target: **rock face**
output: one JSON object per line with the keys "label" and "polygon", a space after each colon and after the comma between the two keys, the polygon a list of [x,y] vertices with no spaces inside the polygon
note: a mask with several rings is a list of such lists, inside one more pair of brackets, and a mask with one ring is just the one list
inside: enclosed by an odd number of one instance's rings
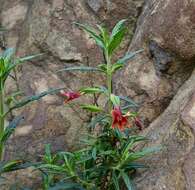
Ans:
{"label": "rock face", "polygon": [[[121,49],[119,55],[127,50],[132,51],[144,48],[144,52],[135,57],[124,69],[116,75],[116,92],[133,98],[140,106],[139,112],[147,128],[142,132],[152,140],[146,145],[151,146],[162,145],[164,148],[162,152],[144,161],[154,167],[149,170],[138,173],[135,180],[138,190],[195,190],[195,153],[194,140],[195,118],[195,73],[194,69],[195,47],[195,0],[147,0],[143,7],[143,0],[50,0],[0,0],[0,25],[8,30],[0,35],[0,48],[15,47],[19,56],[40,53],[46,53],[41,58],[30,62],[18,69],[19,73],[18,78],[21,89],[28,95],[41,92],[49,88],[64,87],[68,90],[77,90],[81,86],[91,85],[103,82],[98,75],[93,75],[65,73],[56,74],[56,71],[66,66],[75,65],[83,65],[96,66],[102,58],[101,54],[87,35],[74,26],[73,21],[90,24],[105,23],[110,29],[119,19],[128,18],[129,34]],[[18,110],[14,115],[21,114],[25,115],[25,121],[16,131],[15,135],[8,144],[6,158],[22,157],[31,158],[43,153],[43,144],[52,143],[53,151],[74,148],[78,143],[79,139],[85,132],[84,125],[92,118],[90,114],[81,112],[76,106],[68,107],[63,105],[63,101],[57,96],[47,96],[37,103],[34,103],[22,110]],[[8,92],[14,89],[16,84],[9,82],[8,87]],[[137,23],[137,27],[135,28],[136,17],[141,13]],[[82,101],[93,102],[92,98],[80,100]],[[18,175],[13,175],[13,183],[15,182]],[[22,180],[25,185],[29,180]],[[27,176],[31,180],[35,179],[31,176]]]}
{"label": "rock face", "polygon": [[[134,59],[131,63],[127,65],[125,71],[121,71],[118,76],[117,88],[119,93],[127,94],[141,104],[140,114],[142,115],[146,125],[150,123],[169,105],[170,101],[176,93],[178,89],[191,74],[193,68],[195,52],[194,50],[195,46],[195,19],[194,15],[195,7],[195,2],[191,1],[175,0],[177,1],[167,0],[149,0],[145,5],[137,23],[137,27],[132,41],[129,47],[129,51],[131,51],[143,48],[146,50]],[[120,77],[124,75],[129,77]]]}
{"label": "rock face", "polygon": [[144,135],[148,136],[152,140],[146,146],[156,146],[160,145],[164,148],[161,152],[149,159],[145,160],[146,163],[152,166],[151,170],[141,173],[138,178],[136,182],[138,190],[155,190],[159,189],[180,190],[190,190],[194,189],[195,185],[194,166],[194,126],[195,117],[194,110],[194,102],[195,88],[194,84],[195,80],[195,72],[193,72],[192,75],[178,91],[177,93],[166,110],[144,131]]}
{"label": "rock face", "polygon": [[138,190],[191,190],[195,188],[194,147],[194,136],[195,118],[194,105],[195,101],[194,97],[195,91],[194,58],[195,54],[194,50],[195,40],[195,20],[194,16],[195,6],[195,1],[169,0],[161,1],[155,0],[146,2],[142,13],[137,23],[137,28],[131,44],[129,48],[130,51],[139,48],[144,47],[146,51],[135,58],[131,63],[127,65],[125,72],[118,74],[129,76],[127,81],[118,81],[119,90],[123,90],[133,96],[142,104],[140,111],[146,123],[151,123],[143,133],[152,140],[146,146],[156,146],[160,145],[164,148],[160,153],[145,160],[146,164],[151,165],[151,169],[138,173],[135,183]]}
{"label": "rock face", "polygon": [[[18,69],[18,82],[22,91],[27,95],[39,93],[50,88],[54,88],[65,87],[66,90],[77,90],[82,86],[86,86],[105,82],[97,75],[86,74],[60,73],[56,74],[56,71],[66,66],[77,65],[84,65],[95,66],[102,60],[102,56],[92,40],[82,31],[75,26],[72,22],[78,22],[92,25],[104,23],[110,28],[119,20],[125,18],[129,18],[129,35],[123,45],[123,52],[127,49],[134,30],[135,22],[143,2],[143,0],[128,0],[122,1],[104,0],[102,1],[76,0],[0,0],[0,26],[6,29],[6,32],[0,33],[0,47],[3,49],[7,47],[15,47],[18,56],[22,56],[39,53],[44,53],[44,56],[30,62]],[[79,140],[85,133],[85,124],[91,119],[91,114],[81,112],[77,106],[68,107],[63,104],[63,100],[56,96],[48,96],[39,101],[13,113],[13,115],[23,114],[26,120],[17,129],[15,134],[11,139],[7,147],[5,157],[7,159],[24,157],[28,159],[38,159],[43,152],[45,144],[51,143],[53,151],[71,149],[79,145]],[[12,176],[13,181],[9,183],[14,183],[18,180],[25,184],[34,179],[27,175],[28,180],[20,180],[20,174],[17,178],[17,173]],[[15,83],[11,81],[7,84],[9,92],[16,89]],[[82,98],[80,102],[93,102],[93,98]]]}

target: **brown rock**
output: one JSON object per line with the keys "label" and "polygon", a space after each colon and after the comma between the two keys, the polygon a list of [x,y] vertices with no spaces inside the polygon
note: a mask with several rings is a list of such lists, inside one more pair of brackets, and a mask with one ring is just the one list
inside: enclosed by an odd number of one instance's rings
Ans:
{"label": "brown rock", "polygon": [[145,146],[161,146],[163,147],[162,151],[155,156],[154,155],[145,161],[147,165],[151,165],[151,169],[146,171],[139,174],[135,184],[136,184],[138,190],[157,190],[161,189],[172,190],[192,190],[195,183],[194,179],[195,179],[194,173],[195,173],[193,165],[194,161],[194,134],[191,129],[189,124],[183,122],[182,112],[185,108],[190,102],[190,98],[195,92],[195,88],[194,84],[195,80],[195,73],[194,71],[191,77],[179,90],[175,96],[166,110],[144,131],[144,135],[148,136],[150,142]]}
{"label": "brown rock", "polygon": [[[146,2],[141,15],[138,20],[134,37],[129,47],[129,51],[133,51],[144,48],[145,51],[137,56],[127,64],[126,68],[117,76],[117,85],[118,93],[126,94],[137,101],[141,106],[140,113],[146,125],[152,121],[169,105],[170,101],[177,91],[178,89],[190,75],[193,69],[193,59],[195,55],[193,50],[195,47],[195,22],[193,14],[195,10],[195,1],[171,0],[160,1],[158,0],[151,0]],[[146,113],[151,111],[156,114],[148,115]]]}

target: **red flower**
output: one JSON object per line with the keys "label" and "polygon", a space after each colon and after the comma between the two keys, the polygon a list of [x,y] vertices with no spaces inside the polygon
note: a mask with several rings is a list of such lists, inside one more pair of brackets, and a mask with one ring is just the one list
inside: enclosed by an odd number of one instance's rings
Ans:
{"label": "red flower", "polygon": [[137,126],[139,130],[142,130],[143,129],[143,125],[141,121],[138,117],[135,117],[134,120],[135,125]]}
{"label": "red flower", "polygon": [[126,126],[129,127],[130,127],[129,125],[127,126],[128,122],[127,116],[123,116],[121,110],[119,106],[115,107],[112,111],[112,116],[113,120],[112,124],[112,128],[116,128],[117,127],[122,131],[123,131],[125,126]]}
{"label": "red flower", "polygon": [[79,92],[61,92],[60,95],[64,97],[66,97],[65,103],[66,103],[75,99],[79,98],[81,95]]}

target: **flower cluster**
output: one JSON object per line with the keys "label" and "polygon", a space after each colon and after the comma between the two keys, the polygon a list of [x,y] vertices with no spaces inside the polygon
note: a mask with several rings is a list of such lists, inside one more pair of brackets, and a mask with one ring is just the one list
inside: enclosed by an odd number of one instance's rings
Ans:
{"label": "flower cluster", "polygon": [[[131,125],[128,120],[128,115],[130,114],[123,115],[121,110],[120,106],[115,106],[113,110],[111,111],[112,119],[112,128],[118,128],[120,131],[124,131],[126,127],[127,128],[130,128],[131,126]],[[67,103],[74,100],[75,99],[76,99],[83,95],[82,94],[81,92],[75,92],[71,91],[67,92],[62,91],[61,90],[60,95],[65,98],[65,101],[63,102]],[[137,126],[139,130],[141,130],[143,129],[143,125],[139,118],[138,117],[134,117],[134,124]]]}
{"label": "flower cluster", "polygon": [[65,98],[65,103],[67,103],[75,99],[79,98],[82,94],[79,92],[72,92],[74,91],[67,92],[61,91],[60,93],[60,97],[61,96]]}
{"label": "flower cluster", "polygon": [[111,113],[112,113],[112,121],[113,119],[112,123],[112,127],[113,129],[116,128],[120,129],[122,132],[125,128],[126,127],[130,127],[130,125],[129,125],[127,116],[123,115],[122,114],[121,110],[119,106],[118,106],[114,107],[114,108]]}

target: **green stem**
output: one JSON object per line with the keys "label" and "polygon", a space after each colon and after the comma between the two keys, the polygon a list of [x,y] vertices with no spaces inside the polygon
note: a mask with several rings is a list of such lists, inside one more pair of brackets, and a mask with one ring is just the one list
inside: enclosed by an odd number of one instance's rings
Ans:
{"label": "green stem", "polygon": [[95,186],[91,183],[89,183],[83,180],[73,171],[72,172],[72,168],[70,172],[69,170],[69,175],[73,177],[74,179],[75,177],[75,181],[83,186],[88,190],[90,190]]}
{"label": "green stem", "polygon": [[72,168],[69,163],[67,159],[65,160],[66,164],[67,169],[68,167],[68,172],[69,176],[73,177],[75,180],[75,181],[84,186],[87,190],[91,190],[93,186],[93,184],[91,183],[89,183],[81,179]]}
{"label": "green stem", "polygon": [[111,60],[110,58],[107,52],[106,51],[105,55],[107,66],[107,81],[108,95],[109,100],[108,103],[108,112],[110,113],[112,109],[112,103],[110,99],[110,98],[112,91],[112,70],[111,72],[112,68]]}
{"label": "green stem", "polygon": [[[0,83],[0,136],[1,138],[4,132],[4,87],[2,81]],[[4,150],[2,142],[0,142],[0,162],[3,158],[3,148]]]}

